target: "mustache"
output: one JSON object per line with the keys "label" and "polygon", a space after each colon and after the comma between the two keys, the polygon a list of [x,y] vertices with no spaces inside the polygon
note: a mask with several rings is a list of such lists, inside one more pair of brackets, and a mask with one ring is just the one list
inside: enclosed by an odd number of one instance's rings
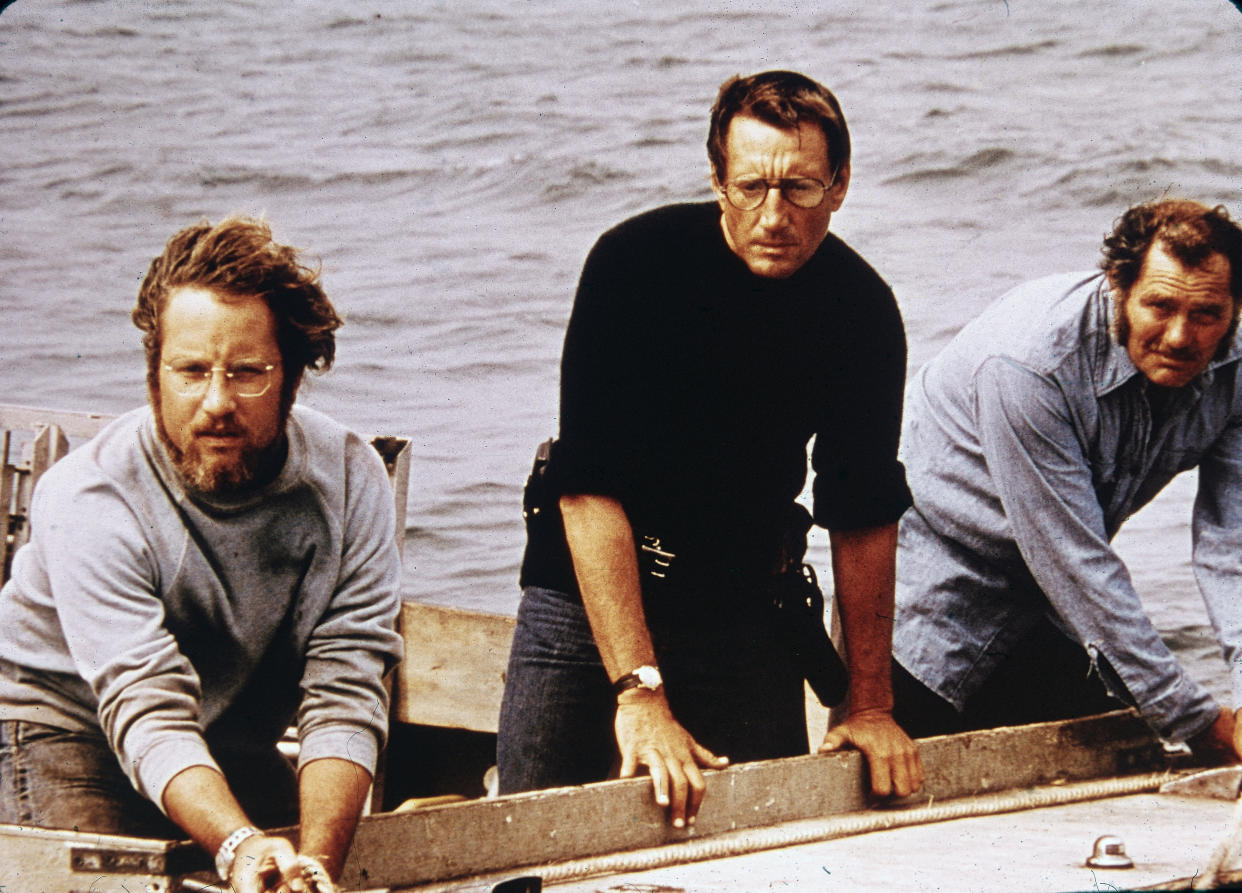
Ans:
{"label": "mustache", "polygon": [[1196,360],[1199,355],[1199,351],[1194,348],[1188,347],[1182,347],[1180,348],[1163,348],[1158,350],[1158,353],[1171,360],[1182,362]]}
{"label": "mustache", "polygon": [[235,423],[225,422],[196,427],[192,431],[193,436],[230,436],[237,437],[244,436],[245,432],[243,428]]}

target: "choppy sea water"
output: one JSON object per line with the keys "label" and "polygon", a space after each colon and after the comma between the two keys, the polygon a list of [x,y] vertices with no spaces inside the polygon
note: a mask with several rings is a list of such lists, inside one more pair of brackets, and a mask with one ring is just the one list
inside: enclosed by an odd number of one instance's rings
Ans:
{"label": "choppy sea water", "polygon": [[[264,213],[280,237],[322,258],[326,288],[346,317],[335,370],[304,387],[302,399],[363,431],[405,434],[415,445],[406,552],[407,597],[505,612],[515,609],[521,544],[520,489],[535,443],[555,430],[558,352],[580,264],[597,234],[623,217],[663,202],[709,198],[705,152],[706,110],[723,78],[775,66],[800,69],[832,86],[843,103],[856,146],[850,193],[832,225],[893,283],[906,318],[912,372],[995,296],[1024,278],[1095,265],[1099,241],[1123,207],[1169,193],[1222,202],[1242,216],[1242,14],[1226,0],[1000,0],[765,2],[555,0],[391,3],[18,0],[0,16],[0,401],[117,413],[144,401],[139,341],[127,315],[147,263],[173,231],[201,217]],[[1119,545],[1158,624],[1200,677],[1222,692],[1224,674],[1188,566],[1191,479],[1181,480],[1123,531]]]}

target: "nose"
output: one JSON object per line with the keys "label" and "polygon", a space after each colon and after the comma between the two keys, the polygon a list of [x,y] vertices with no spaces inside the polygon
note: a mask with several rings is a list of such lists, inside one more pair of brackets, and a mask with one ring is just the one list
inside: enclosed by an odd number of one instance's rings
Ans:
{"label": "nose", "polygon": [[1171,347],[1180,348],[1188,346],[1191,342],[1191,331],[1188,319],[1182,315],[1178,315],[1170,319],[1166,325],[1164,336],[1165,343]]}
{"label": "nose", "polygon": [[223,369],[213,369],[202,399],[201,405],[204,411],[214,415],[224,414],[233,408],[235,398],[232,389]]}
{"label": "nose", "polygon": [[768,188],[763,203],[760,207],[760,224],[770,229],[777,229],[784,225],[787,219],[788,211],[787,204],[781,189],[777,186]]}

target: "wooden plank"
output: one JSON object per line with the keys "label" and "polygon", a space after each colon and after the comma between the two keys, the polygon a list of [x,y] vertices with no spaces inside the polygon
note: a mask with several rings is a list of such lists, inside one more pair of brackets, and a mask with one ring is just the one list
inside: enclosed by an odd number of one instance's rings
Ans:
{"label": "wooden plank", "polygon": [[29,461],[24,469],[18,469],[14,498],[10,512],[11,550],[13,554],[30,539],[31,528],[29,513],[34,489],[39,480],[53,464],[65,456],[69,450],[69,442],[61,428],[53,424],[40,424],[36,426],[34,439],[29,445]]}
{"label": "wooden plank", "polygon": [[[647,848],[746,829],[869,809],[864,761],[857,752],[844,752],[746,764],[707,774],[707,799],[694,829],[674,830],[652,799],[649,779],[630,779],[373,816],[361,822],[344,877],[351,888],[403,887],[609,853]],[[1137,773],[1162,768],[1168,758],[1145,724],[1129,711],[1092,718],[926,739],[919,743],[929,775],[916,805],[1000,790]]]}
{"label": "wooden plank", "polygon": [[34,431],[39,425],[55,425],[71,438],[91,438],[116,416],[98,413],[61,410],[0,403],[0,428],[12,430],[21,430]]}
{"label": "wooden plank", "polygon": [[9,462],[11,442],[11,431],[5,428],[2,433],[2,445],[0,445],[0,513],[0,572],[0,583],[8,580],[11,557],[14,550],[11,543],[10,536],[12,525],[13,498],[16,488],[16,480],[19,472],[17,468]]}
{"label": "wooden plank", "polygon": [[410,473],[411,451],[409,438],[381,435],[370,438],[370,444],[379,454],[384,461],[392,488],[396,515],[395,533],[399,555],[403,554],[405,534]]}
{"label": "wooden plank", "polygon": [[414,602],[405,602],[402,607],[400,628],[405,644],[404,659],[398,670],[395,697],[395,718],[403,722],[495,733],[515,620],[511,617]]}
{"label": "wooden plank", "polygon": [[[863,761],[857,753],[838,753],[747,764],[708,774],[708,798],[694,830],[672,830],[651,798],[649,779],[640,778],[373,816],[361,821],[343,876],[343,890],[399,888],[572,859],[728,835],[741,830],[868,810]],[[929,780],[917,803],[889,805],[885,811],[922,806],[928,795],[938,802],[979,794],[984,787],[996,791],[1122,775],[1160,768],[1166,760],[1162,748],[1135,715],[1125,712],[1094,718],[928,739],[921,742]],[[194,845],[0,825],[0,864],[7,872],[0,882],[22,890],[166,891],[204,889],[185,880],[184,873],[209,870],[208,859]]]}
{"label": "wooden plank", "polygon": [[178,878],[190,872],[206,871],[211,868],[210,859],[197,847],[189,844],[110,835],[88,834],[65,830],[52,830],[0,824],[0,886],[13,891],[59,891],[69,893],[121,893],[127,892],[170,893],[181,889]]}

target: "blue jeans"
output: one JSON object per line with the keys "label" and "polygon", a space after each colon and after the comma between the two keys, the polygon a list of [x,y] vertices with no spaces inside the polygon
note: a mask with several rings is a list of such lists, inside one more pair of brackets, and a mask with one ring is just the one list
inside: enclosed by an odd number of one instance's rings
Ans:
{"label": "blue jeans", "polygon": [[[717,590],[696,593],[663,589],[645,593],[644,606],[672,713],[700,744],[737,762],[808,753],[803,679],[788,659],[770,606],[752,592]],[[500,715],[497,754],[501,793],[581,784],[606,779],[618,763],[614,729],[615,696],[599,656],[583,606],[577,595],[528,586],[520,603]]]}
{"label": "blue jeans", "polygon": [[[187,835],[150,801],[135,790],[102,735],[70,731],[36,723],[8,720],[0,722],[0,822],[47,828],[59,828],[161,839],[184,839]],[[275,751],[269,756],[240,758],[222,766],[234,792],[253,822],[265,827],[293,824],[297,821],[297,792],[293,769]]]}

